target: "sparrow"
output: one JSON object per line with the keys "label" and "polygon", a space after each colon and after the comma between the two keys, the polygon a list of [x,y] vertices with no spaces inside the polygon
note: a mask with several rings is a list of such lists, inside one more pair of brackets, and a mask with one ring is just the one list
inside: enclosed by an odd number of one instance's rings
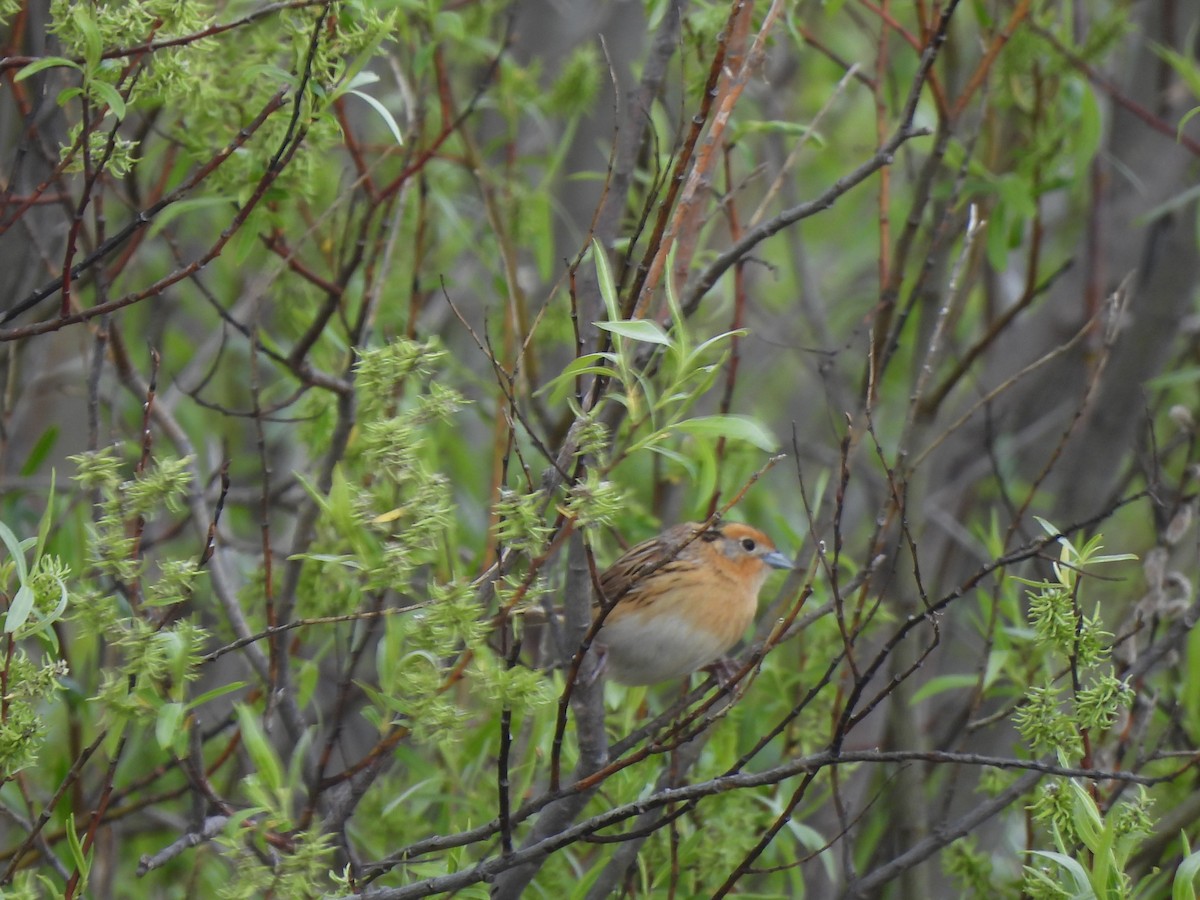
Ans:
{"label": "sparrow", "polygon": [[596,635],[606,673],[614,681],[628,685],[649,685],[684,676],[720,660],[743,635],[756,614],[759,591],[771,569],[792,569],[793,564],[762,531],[741,523],[726,523],[705,527],[700,523],[683,523],[629,549],[599,576],[601,594],[593,613],[599,619],[607,603],[611,607]]}

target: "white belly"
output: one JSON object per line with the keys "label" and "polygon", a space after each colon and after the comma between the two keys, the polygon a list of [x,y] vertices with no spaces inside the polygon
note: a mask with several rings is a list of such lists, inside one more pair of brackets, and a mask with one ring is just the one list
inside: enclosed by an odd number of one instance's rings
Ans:
{"label": "white belly", "polygon": [[685,618],[673,615],[661,615],[650,618],[628,614],[610,625],[606,623],[598,634],[597,640],[606,650],[605,664],[608,677],[623,684],[646,685],[681,677],[717,660],[728,648],[728,644],[710,632],[693,626]]}

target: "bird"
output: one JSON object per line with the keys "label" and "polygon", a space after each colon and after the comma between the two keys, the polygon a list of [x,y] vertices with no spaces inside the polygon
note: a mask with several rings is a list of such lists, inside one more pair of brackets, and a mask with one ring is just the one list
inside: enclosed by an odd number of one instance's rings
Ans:
{"label": "bird", "polygon": [[717,662],[742,637],[757,611],[758,594],[771,569],[792,569],[793,564],[762,531],[741,523],[711,524],[688,522],[670,527],[658,536],[631,547],[599,576],[601,595],[594,609],[594,620],[603,617],[595,639],[601,655],[603,669],[611,680],[627,685],[651,685],[681,677]]}

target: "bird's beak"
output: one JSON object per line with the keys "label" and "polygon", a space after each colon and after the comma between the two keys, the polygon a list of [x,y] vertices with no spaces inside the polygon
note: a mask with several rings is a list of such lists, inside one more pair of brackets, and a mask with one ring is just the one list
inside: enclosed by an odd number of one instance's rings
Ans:
{"label": "bird's beak", "polygon": [[773,568],[782,569],[794,569],[793,561],[779,551],[771,551],[762,557],[762,561]]}

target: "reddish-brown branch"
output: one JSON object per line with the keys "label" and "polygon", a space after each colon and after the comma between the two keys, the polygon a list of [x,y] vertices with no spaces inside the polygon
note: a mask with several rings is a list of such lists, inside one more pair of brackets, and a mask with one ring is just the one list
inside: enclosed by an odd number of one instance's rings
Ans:
{"label": "reddish-brown branch", "polygon": [[[106,770],[98,803],[91,817],[81,845],[82,853],[86,857],[94,843],[97,831],[104,818],[112,795],[116,770],[127,742],[127,735],[122,735]],[[79,885],[83,873],[76,867],[64,890],[64,900],[72,900]]]}
{"label": "reddish-brown branch", "polygon": [[[878,281],[881,290],[890,282],[889,269],[891,246],[890,227],[890,167],[884,167],[880,172],[878,200],[879,249],[878,256]],[[887,122],[888,109],[884,94],[890,62],[886,29],[881,29],[877,47],[874,100],[875,108],[876,142],[881,143],[886,140],[888,127]],[[881,0],[880,14],[886,19],[890,17],[890,0]]]}
{"label": "reddish-brown branch", "polygon": [[[154,52],[164,49],[183,46],[239,28],[280,11],[327,5],[331,0],[287,0],[262,7],[234,21],[222,24],[213,25],[200,31],[177,37],[149,41],[133,46],[105,51],[99,57],[103,60],[116,59]],[[7,55],[0,60],[0,74],[18,70],[43,58],[39,56]],[[88,61],[83,57],[75,57],[70,60],[81,67]]]}
{"label": "reddish-brown branch", "polygon": [[[227,243],[240,228],[261,200],[280,172],[281,166],[267,170],[245,205],[238,211],[231,222],[221,233],[218,239],[205,254],[186,266],[160,279],[142,290],[70,315],[12,329],[0,330],[0,343],[25,337],[52,332],[135,304],[159,295],[167,288],[193,275],[221,254]],[[298,149],[303,138],[303,131],[290,146],[281,162],[288,162]]]}
{"label": "reddish-brown branch", "polygon": [[[664,196],[659,206],[659,213],[647,244],[647,252],[638,268],[622,313],[627,318],[637,314],[635,310],[644,306],[639,300],[655,258],[661,252],[665,232],[701,134],[709,118],[723,69],[728,43],[727,33],[737,20],[739,6],[734,4],[724,30],[718,35],[716,51],[710,64],[707,81],[701,95],[700,108],[692,118],[690,128],[677,153],[674,167]],[[749,19],[749,12],[743,17]]]}
{"label": "reddish-brown branch", "polygon": [[[882,0],[883,6],[878,5],[870,0],[860,0],[860,2],[878,16],[885,25],[894,31],[914,50],[919,54],[923,53],[928,45],[928,37],[936,32],[936,28],[928,25],[924,16],[918,19],[921,29],[920,37],[914,36],[891,14],[890,5],[886,0]],[[940,116],[947,115],[948,105],[944,91],[936,73],[931,70],[928,75],[927,81]],[[879,91],[883,82],[882,71],[877,69],[877,76],[875,81],[874,90]],[[884,34],[880,35],[880,41],[884,41]],[[936,23],[937,16],[932,21]]]}
{"label": "reddish-brown branch", "polygon": [[[699,225],[695,206],[698,198],[711,179],[711,173],[719,158],[717,151],[723,144],[726,129],[734,110],[753,74],[762,63],[767,40],[782,11],[780,0],[773,0],[752,44],[726,83],[720,85],[721,92],[712,114],[708,133],[700,143],[686,181],[672,214],[671,222],[660,244],[653,248],[655,254],[633,307],[633,314],[636,318],[647,309],[650,298],[664,272],[669,254],[674,250],[678,250],[674,260],[675,274],[681,275],[689,270]],[[752,3],[735,3],[727,28],[731,35],[740,36],[743,46],[750,27],[749,15]],[[747,19],[738,18],[744,12]]]}
{"label": "reddish-brown branch", "polygon": [[[119,247],[130,237],[148,226],[159,212],[189,193],[253,136],[271,114],[278,110],[285,101],[287,89],[280,89],[266,104],[253,121],[239,132],[230,143],[199,169],[176,190],[141,212],[119,232],[103,242],[83,260],[72,268],[71,276],[75,278]],[[0,332],[0,342],[53,331],[65,325],[87,320],[140,301],[144,296],[133,295],[108,304],[103,304],[67,317]],[[7,309],[0,319],[0,323],[8,322],[59,290],[62,278],[58,277]],[[236,225],[240,225],[278,173],[269,171],[260,182],[259,188],[235,218]],[[203,263],[169,280],[166,284],[160,282],[150,288],[147,296],[197,271],[210,260],[206,259]],[[228,229],[222,235],[220,247],[224,246],[233,231]]]}
{"label": "reddish-brown branch", "polygon": [[[741,339],[738,333],[744,324],[747,301],[747,290],[744,265],[738,264],[734,270],[734,308],[729,328],[732,333],[730,340],[730,351],[723,391],[719,404],[720,414],[728,414],[731,410],[741,357]],[[726,192],[725,201],[722,205],[725,212],[731,240],[736,241],[741,237],[742,227],[734,194],[731,154],[728,147],[723,155]],[[715,450],[718,473],[724,458],[726,447],[726,436],[720,435]],[[720,478],[714,491],[705,514],[710,517],[716,512],[720,499]]]}
{"label": "reddish-brown branch", "polygon": [[442,127],[431,143],[416,155],[415,159],[406,166],[404,170],[391,181],[379,189],[379,198],[384,199],[400,190],[407,180],[420,171],[435,157],[442,146],[459,128],[464,121],[471,115],[497,70],[502,54],[495,57],[473,96],[464,109],[456,116],[450,116],[453,106],[450,96],[449,78],[444,71],[440,50],[435,56],[438,74],[438,94],[442,104]]}
{"label": "reddish-brown branch", "polygon": [[286,240],[280,229],[276,229],[273,233],[260,235],[260,239],[269,250],[284,261],[289,269],[332,298],[340,299],[344,291],[343,284],[335,283],[315,272],[296,256],[296,251],[287,245]]}
{"label": "reddish-brown branch", "polygon": [[1033,32],[1044,39],[1073,66],[1084,74],[1090,82],[1110,97],[1113,101],[1152,129],[1177,142],[1195,155],[1200,156],[1200,142],[1182,131],[1175,125],[1161,118],[1136,101],[1126,95],[1121,89],[1091,67],[1087,62],[1061,43],[1056,36],[1031,21],[1030,26]]}
{"label": "reddish-brown branch", "polygon": [[369,201],[374,201],[375,197],[374,185],[370,175],[370,171],[346,113],[345,106],[345,95],[339,97],[334,101],[333,109],[344,137],[343,144],[350,156],[358,176],[358,180],[363,186]]}
{"label": "reddish-brown branch", "polygon": [[985,54],[968,79],[965,87],[956,100],[949,115],[952,121],[958,120],[968,104],[984,82],[1001,51],[1027,17],[1030,10],[1030,0],[1018,0],[1002,30],[991,41]]}
{"label": "reddish-brown branch", "polygon": [[102,728],[97,737],[74,760],[70,769],[63,778],[54,794],[44,806],[41,813],[19,846],[8,852],[8,865],[0,876],[0,884],[8,884],[27,853],[41,835],[45,826],[57,809],[59,803],[67,790],[76,784],[88,762],[108,737],[108,731]]}

